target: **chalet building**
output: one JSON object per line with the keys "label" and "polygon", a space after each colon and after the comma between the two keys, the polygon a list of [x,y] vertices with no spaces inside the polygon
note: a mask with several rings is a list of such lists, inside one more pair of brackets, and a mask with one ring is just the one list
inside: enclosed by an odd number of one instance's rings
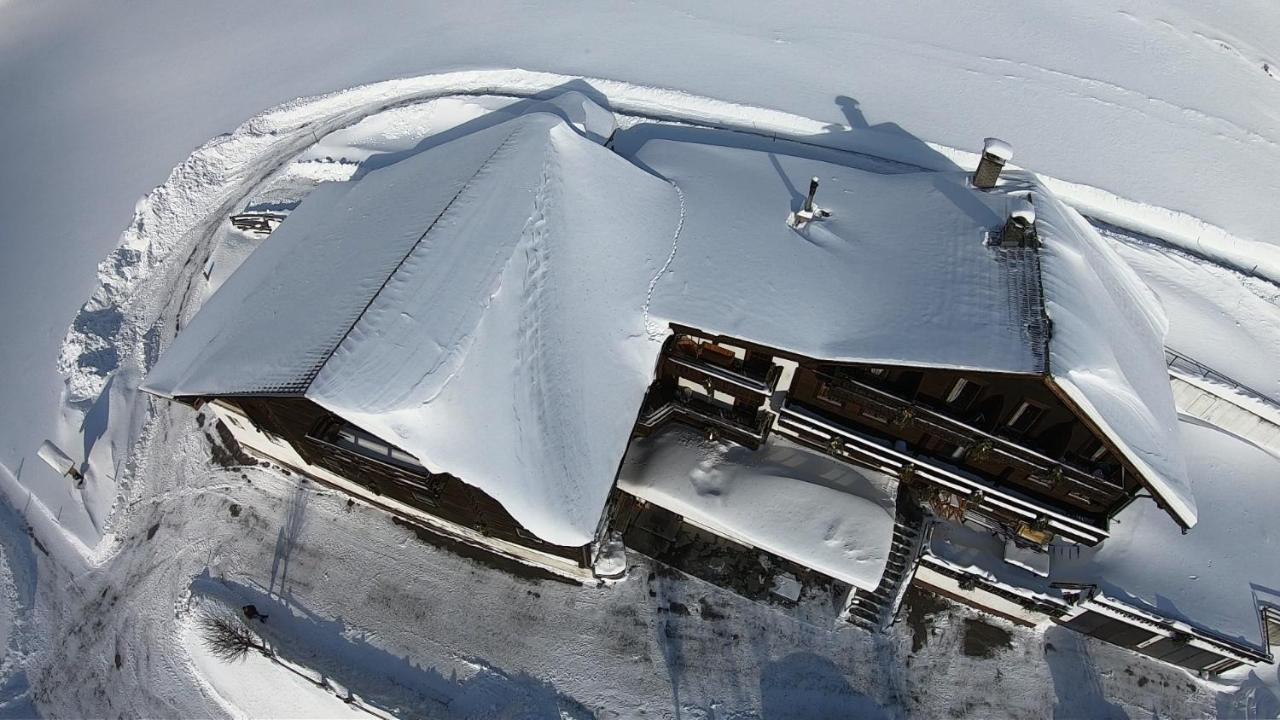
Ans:
{"label": "chalet building", "polygon": [[[311,193],[217,291],[151,369],[144,390],[215,413],[244,447],[461,541],[581,580],[620,569],[602,552],[611,537],[747,594],[771,594],[785,603],[828,596],[851,622],[877,629],[890,619],[912,581],[1024,621],[1028,612],[1112,640],[1095,615],[1162,627],[1130,647],[1208,672],[1265,657],[1079,589],[981,602],[961,565],[933,551],[940,526],[999,541],[1000,558],[1043,578],[1058,548],[1105,546],[1115,516],[1133,503],[1154,503],[1172,528],[1191,529],[1198,515],[1178,446],[1177,419],[1163,361],[1164,320],[1146,288],[1085,223],[1028,174],[1001,172],[1008,149],[992,146],[1001,167],[984,166],[979,184],[966,172],[879,174],[814,159],[663,138],[629,144],[608,113],[571,93],[551,107],[462,127],[452,140],[347,182],[326,184]],[[806,202],[791,187],[812,177],[821,182]],[[698,556],[708,545],[720,548],[714,562]]]}

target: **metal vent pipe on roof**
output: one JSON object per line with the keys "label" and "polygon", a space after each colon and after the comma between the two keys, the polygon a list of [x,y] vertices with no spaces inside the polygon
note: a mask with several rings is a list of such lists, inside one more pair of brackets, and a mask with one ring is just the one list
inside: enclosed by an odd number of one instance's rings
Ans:
{"label": "metal vent pipe on roof", "polygon": [[989,189],[995,187],[1004,166],[1012,158],[1012,149],[1009,144],[997,138],[986,138],[980,161],[973,175],[973,183],[975,187],[982,189]]}
{"label": "metal vent pipe on roof", "polygon": [[814,200],[819,184],[819,178],[815,176],[811,178],[808,194],[805,201],[803,209],[809,212],[813,212],[814,206]]}

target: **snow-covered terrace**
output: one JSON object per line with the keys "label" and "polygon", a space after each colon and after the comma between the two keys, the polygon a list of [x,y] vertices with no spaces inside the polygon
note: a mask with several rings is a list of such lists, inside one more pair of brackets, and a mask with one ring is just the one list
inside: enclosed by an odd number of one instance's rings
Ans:
{"label": "snow-covered terrace", "polygon": [[1273,523],[1280,509],[1274,489],[1273,457],[1244,441],[1190,419],[1179,423],[1180,439],[1189,452],[1190,470],[1203,510],[1197,527],[1184,536],[1152,504],[1135,502],[1113,520],[1111,537],[1095,548],[1073,546],[1058,548],[1047,558],[1047,578],[1004,561],[1005,545],[993,536],[971,528],[939,525],[929,545],[929,552],[952,567],[976,574],[1028,598],[1062,603],[1062,592],[1055,584],[1094,586],[1105,596],[1172,623],[1183,623],[1221,638],[1267,652],[1267,641],[1259,614],[1262,606],[1280,607],[1280,590],[1274,578],[1280,577],[1280,536]]}
{"label": "snow-covered terrace", "polygon": [[831,462],[826,455],[775,436],[758,451],[707,439],[691,428],[675,425],[653,436],[636,440],[628,451],[618,477],[619,489],[672,511],[723,536],[801,564],[865,590],[875,590],[887,563],[894,525],[897,479],[881,473]]}

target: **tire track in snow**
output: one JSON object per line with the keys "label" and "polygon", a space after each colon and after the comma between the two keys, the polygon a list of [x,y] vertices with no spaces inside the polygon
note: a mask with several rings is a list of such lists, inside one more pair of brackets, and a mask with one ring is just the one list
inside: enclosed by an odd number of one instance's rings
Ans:
{"label": "tire track in snow", "polygon": [[650,318],[650,307],[656,287],[662,276],[667,272],[674,260],[678,251],[679,240],[686,217],[686,200],[682,189],[673,181],[669,181],[677,194],[679,202],[679,219],[674,233],[670,252],[664,263],[651,280],[648,287],[642,314],[645,330],[651,340],[658,340],[660,335]]}

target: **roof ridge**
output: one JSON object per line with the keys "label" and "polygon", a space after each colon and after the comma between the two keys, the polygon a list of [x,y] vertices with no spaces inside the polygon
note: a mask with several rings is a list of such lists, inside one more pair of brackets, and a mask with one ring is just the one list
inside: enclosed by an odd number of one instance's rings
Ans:
{"label": "roof ridge", "polygon": [[316,378],[335,352],[346,340],[390,282],[436,225],[447,213],[460,196],[470,188],[473,182],[498,154],[503,149],[508,145],[513,137],[524,128],[525,124],[519,124],[506,135],[493,151],[449,200],[439,214],[435,217],[374,292],[343,334],[328,350],[321,361],[313,367],[302,391],[303,396],[309,391]]}

